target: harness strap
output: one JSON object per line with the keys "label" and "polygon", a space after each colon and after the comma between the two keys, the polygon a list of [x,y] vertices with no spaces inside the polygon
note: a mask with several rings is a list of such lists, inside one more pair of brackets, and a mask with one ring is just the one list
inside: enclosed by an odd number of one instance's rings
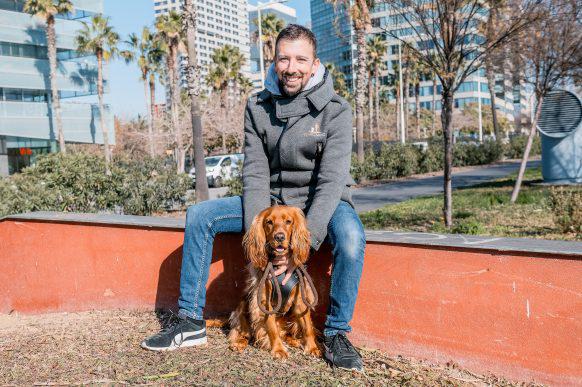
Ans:
{"label": "harness strap", "polygon": [[[276,278],[275,272],[271,262],[268,262],[267,266],[259,282],[257,296],[257,304],[260,310],[267,315],[278,314],[280,310],[286,303],[291,292],[295,286],[299,285],[300,293],[303,301],[308,308],[313,309],[318,302],[318,294],[313,282],[304,265],[297,267],[291,277],[283,288],[285,293],[282,293],[281,283],[286,273],[283,273]],[[275,292],[272,294],[271,301],[274,301],[273,296],[276,296],[276,304],[271,311],[267,310],[263,305],[261,301],[261,295],[265,288],[266,282],[269,278],[269,274],[271,274],[270,280]],[[305,290],[305,286],[310,286],[314,297],[313,302],[309,303]]]}

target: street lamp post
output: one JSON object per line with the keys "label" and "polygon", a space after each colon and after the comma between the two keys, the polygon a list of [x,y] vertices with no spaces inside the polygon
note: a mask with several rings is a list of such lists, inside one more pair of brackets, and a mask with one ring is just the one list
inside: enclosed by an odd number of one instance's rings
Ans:
{"label": "street lamp post", "polygon": [[261,89],[265,88],[264,87],[265,76],[264,71],[264,65],[262,43],[262,30],[261,9],[262,9],[274,4],[287,2],[289,0],[276,0],[278,1],[273,1],[263,4],[258,2],[256,7],[257,9],[258,31],[259,53],[259,61],[261,80]]}
{"label": "street lamp post", "polygon": [[479,142],[482,143],[483,141],[483,135],[482,118],[482,114],[481,93],[481,88],[480,75],[478,71],[477,76],[477,88],[478,110],[478,122],[479,138]]}

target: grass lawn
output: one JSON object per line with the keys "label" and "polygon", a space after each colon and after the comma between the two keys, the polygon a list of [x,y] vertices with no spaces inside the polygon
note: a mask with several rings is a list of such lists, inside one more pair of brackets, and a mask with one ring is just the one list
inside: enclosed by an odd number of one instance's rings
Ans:
{"label": "grass lawn", "polygon": [[[582,235],[573,232],[565,233],[556,224],[550,204],[550,188],[534,184],[542,181],[540,168],[527,170],[519,197],[515,205],[510,205],[510,198],[516,175],[476,186],[454,190],[453,195],[453,213],[454,225],[451,231],[455,233],[512,237],[523,237],[562,240],[582,240]],[[416,231],[421,232],[447,232],[444,226],[442,213],[443,201],[442,194],[413,199],[359,215],[366,228],[375,229]],[[575,187],[571,189],[582,191],[582,187]]]}

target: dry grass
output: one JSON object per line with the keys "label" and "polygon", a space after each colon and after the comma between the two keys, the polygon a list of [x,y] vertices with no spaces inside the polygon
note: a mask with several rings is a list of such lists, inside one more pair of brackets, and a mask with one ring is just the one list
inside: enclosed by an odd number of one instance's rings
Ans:
{"label": "dry grass", "polygon": [[452,385],[513,385],[506,381],[490,376],[480,376],[454,366],[437,366],[409,359],[390,357],[378,351],[362,349],[366,370],[363,374],[331,369],[323,360],[304,355],[296,350],[291,350],[291,357],[285,362],[273,360],[268,353],[251,347],[241,354],[229,351],[225,333],[221,328],[209,328],[209,345],[166,353],[158,353],[142,350],[139,346],[141,339],[159,330],[160,324],[154,313],[141,311],[105,311],[33,316],[7,315],[0,316],[0,384],[16,385],[49,384],[53,385],[86,384],[215,385],[425,385],[433,386]]}

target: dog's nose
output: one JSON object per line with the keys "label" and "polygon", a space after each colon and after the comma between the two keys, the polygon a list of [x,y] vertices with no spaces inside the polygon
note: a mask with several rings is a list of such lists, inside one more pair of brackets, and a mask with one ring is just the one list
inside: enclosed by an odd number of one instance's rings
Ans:
{"label": "dog's nose", "polygon": [[276,233],[274,236],[275,241],[279,242],[283,242],[285,239],[285,234],[281,232],[280,233]]}

